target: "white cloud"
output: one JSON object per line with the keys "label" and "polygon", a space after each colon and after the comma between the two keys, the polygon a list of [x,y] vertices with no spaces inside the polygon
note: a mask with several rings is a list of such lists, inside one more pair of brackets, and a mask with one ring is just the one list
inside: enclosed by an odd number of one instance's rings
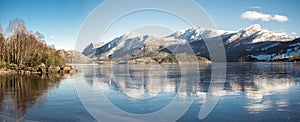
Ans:
{"label": "white cloud", "polygon": [[255,20],[268,21],[272,20],[272,16],[271,15],[258,12],[254,11],[248,11],[244,12],[241,16],[242,18],[251,20]]}
{"label": "white cloud", "polygon": [[258,6],[252,6],[249,8],[256,9],[260,9],[262,7]]}
{"label": "white cloud", "polygon": [[288,17],[282,15],[278,15],[276,14],[273,18],[273,20],[275,20],[279,22],[284,22],[288,21]]}
{"label": "white cloud", "polygon": [[269,21],[274,20],[280,22],[284,22],[288,21],[288,17],[281,15],[276,14],[276,15],[267,14],[255,11],[248,11],[244,12],[241,16],[241,18],[245,19],[254,20],[259,20],[268,22]]}

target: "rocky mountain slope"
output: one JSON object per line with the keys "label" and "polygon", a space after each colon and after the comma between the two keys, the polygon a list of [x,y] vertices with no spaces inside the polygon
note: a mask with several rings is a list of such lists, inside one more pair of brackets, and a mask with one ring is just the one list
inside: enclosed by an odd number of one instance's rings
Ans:
{"label": "rocky mountain slope", "polygon": [[300,39],[296,39],[284,33],[275,33],[262,28],[260,25],[256,24],[239,31],[232,31],[216,30],[201,28],[190,29],[184,30],[180,30],[166,37],[161,38],[150,35],[140,35],[136,33],[131,33],[123,35],[105,44],[96,47],[92,44],[88,45],[83,52],[83,54],[95,60],[120,59],[128,59],[144,57],[161,58],[174,54],[187,53],[195,54],[210,59],[208,51],[206,46],[203,40],[212,41],[217,39],[221,39],[225,47],[227,59],[227,61],[270,61],[290,59],[300,54]]}
{"label": "rocky mountain slope", "polygon": [[77,64],[84,63],[91,63],[91,59],[88,57],[82,54],[78,51],[71,50],[65,51],[67,50],[58,50],[59,55],[60,55],[64,58],[66,63],[73,63]]}

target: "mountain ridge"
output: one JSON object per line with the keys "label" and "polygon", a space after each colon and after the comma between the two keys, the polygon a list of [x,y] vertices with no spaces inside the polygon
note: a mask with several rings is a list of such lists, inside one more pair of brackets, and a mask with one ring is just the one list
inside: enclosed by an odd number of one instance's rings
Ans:
{"label": "mountain ridge", "polygon": [[[109,42],[101,46],[96,48],[89,44],[82,53],[91,58],[95,60],[106,59],[127,58],[134,58],[147,56],[153,57],[160,58],[180,53],[184,53],[188,50],[189,46],[193,49],[193,54],[204,57],[210,59],[208,50],[206,48],[204,40],[215,40],[217,39],[222,40],[226,51],[227,61],[272,61],[280,59],[288,59],[295,55],[299,55],[300,53],[299,49],[300,45],[299,39],[293,38],[292,36],[282,33],[277,33],[263,29],[258,23],[253,25],[239,31],[226,31],[222,30],[206,29],[201,27],[192,29],[180,30],[177,31],[164,38],[157,37],[150,35],[141,35],[134,33],[128,33],[116,38]],[[89,50],[91,55],[86,55]]]}

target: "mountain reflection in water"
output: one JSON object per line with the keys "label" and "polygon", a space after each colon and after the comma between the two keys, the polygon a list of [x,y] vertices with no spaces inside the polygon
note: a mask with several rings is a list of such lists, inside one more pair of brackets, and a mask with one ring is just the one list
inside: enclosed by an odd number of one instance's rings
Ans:
{"label": "mountain reflection in water", "polygon": [[[171,103],[175,97],[179,97],[179,100],[194,99],[194,101],[179,121],[199,121],[198,116],[201,107],[206,99],[208,94],[220,97],[219,101],[212,111],[204,120],[205,121],[277,121],[296,121],[300,120],[300,63],[263,63],[227,63],[226,79],[225,83],[215,83],[211,90],[208,90],[213,81],[220,81],[220,79],[211,79],[211,64],[202,64],[199,68],[199,77],[193,77],[197,74],[182,74],[182,72],[191,69],[192,67],[181,65],[94,65],[75,65],[81,72],[71,77],[51,76],[21,75],[0,75],[0,121],[14,121],[21,120],[44,121],[94,121],[96,118],[92,116],[85,107],[80,98],[89,98],[93,105],[102,105],[104,100],[93,100],[99,98],[99,91],[104,94],[107,100],[117,108],[124,111],[135,114],[144,114],[156,112],[162,109]],[[80,86],[87,86],[80,90],[84,93],[78,95]],[[94,108],[101,110],[101,108]]]}
{"label": "mountain reflection in water", "polygon": [[[153,96],[152,93],[161,92],[174,92],[184,96],[192,96],[205,93],[207,91],[211,81],[211,65],[202,65],[199,69],[200,80],[181,81],[182,77],[180,71],[184,68],[190,68],[188,67],[181,67],[178,65],[163,65],[163,71],[154,69],[148,70],[153,65],[121,65],[116,67],[116,69],[122,69],[127,68],[127,72],[115,72],[113,67],[112,69],[110,65],[103,65],[101,66],[95,66],[95,70],[90,68],[84,72],[86,78],[96,77],[96,79],[87,81],[93,86],[98,87],[94,83],[100,84],[100,87],[108,89],[120,90],[128,95],[132,95],[138,97],[145,93],[149,96]],[[224,84],[224,89],[217,91],[211,91],[216,95],[222,96],[228,94],[237,94],[244,93],[249,98],[256,101],[260,101],[264,95],[270,95],[275,92],[283,92],[291,87],[299,84],[300,70],[299,72],[300,65],[291,63],[228,63],[227,68],[226,82]],[[90,74],[95,74],[95,76]]]}
{"label": "mountain reflection in water", "polygon": [[[125,111],[137,114],[144,114],[154,112],[159,110],[172,101],[173,97],[177,95],[182,98],[194,98],[200,106],[203,103],[207,96],[208,89],[212,81],[217,81],[220,79],[211,79],[211,65],[202,65],[199,69],[200,80],[196,81],[191,78],[192,80],[183,81],[180,71],[190,67],[181,67],[178,65],[161,65],[155,67],[162,67],[156,70],[152,69],[153,65],[119,65],[117,66],[103,65],[101,66],[96,66],[92,69],[85,70],[85,79],[91,79],[87,81],[93,89],[101,89],[107,98],[117,107]],[[230,99],[231,103],[230,104],[241,107],[235,110],[219,110],[227,112],[245,110],[241,113],[253,115],[263,112],[275,113],[282,111],[291,111],[292,115],[300,113],[293,110],[300,110],[300,99],[296,96],[300,94],[299,86],[300,78],[300,67],[299,63],[279,63],[227,63],[226,83],[222,84],[218,84],[215,88],[210,91],[212,95],[222,97],[214,111],[218,113],[218,106],[224,106],[222,103],[223,99]],[[192,120],[197,119],[197,114],[200,108],[195,108],[191,107],[184,116],[180,120],[186,121],[186,116],[190,116],[193,114]],[[285,115],[281,115],[280,118],[294,120],[299,119],[299,116],[290,117]],[[146,100],[150,101],[156,99],[158,103],[154,105],[144,104]],[[117,72],[113,70],[123,69],[127,67],[126,72]],[[217,117],[220,114],[211,113],[211,116]],[[258,120],[269,120],[262,117]],[[214,120],[208,116],[207,120]],[[223,116],[220,118],[228,118],[228,116]],[[296,107],[289,108],[296,104]],[[148,106],[150,108],[145,108],[144,106]],[[277,120],[275,116],[273,120]],[[91,76],[94,72],[95,75]],[[188,111],[193,111],[192,113]]]}

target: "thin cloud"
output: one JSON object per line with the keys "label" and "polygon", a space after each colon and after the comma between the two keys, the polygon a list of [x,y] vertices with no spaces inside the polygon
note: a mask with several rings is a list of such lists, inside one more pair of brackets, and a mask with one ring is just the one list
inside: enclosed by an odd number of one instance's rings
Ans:
{"label": "thin cloud", "polygon": [[263,13],[255,11],[248,11],[244,12],[241,16],[241,18],[251,20],[260,20],[266,22],[273,20],[276,21],[280,22],[284,22],[288,21],[288,17],[286,16],[276,14],[274,15]]}
{"label": "thin cloud", "polygon": [[297,35],[297,33],[295,32],[291,32],[291,35]]}
{"label": "thin cloud", "polygon": [[258,6],[252,6],[249,8],[256,9],[260,9],[262,7]]}

